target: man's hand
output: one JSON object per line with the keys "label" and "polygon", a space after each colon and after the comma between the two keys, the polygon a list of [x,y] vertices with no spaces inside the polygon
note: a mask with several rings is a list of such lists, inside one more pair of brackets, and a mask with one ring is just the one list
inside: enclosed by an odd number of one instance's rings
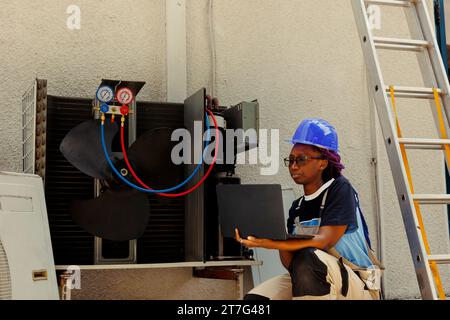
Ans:
{"label": "man's hand", "polygon": [[251,236],[249,236],[245,239],[241,238],[240,233],[239,235],[239,231],[236,227],[235,232],[235,239],[243,245],[249,248],[253,248],[257,247],[269,249],[275,249],[274,246],[274,241],[270,239],[259,239],[255,237]]}
{"label": "man's hand", "polygon": [[215,111],[219,111],[219,102],[218,98],[213,98],[209,95],[206,95],[207,106],[207,110],[208,109],[213,112]]}
{"label": "man's hand", "polygon": [[283,240],[261,239],[252,236],[248,236],[247,239],[242,239],[237,228],[235,230],[235,237],[238,242],[247,247],[257,247],[269,249],[276,249],[284,251],[295,251],[310,247],[319,249],[326,251],[333,247],[339,240],[346,231],[347,225],[341,226],[325,226],[319,228],[319,233],[311,239],[291,239]]}

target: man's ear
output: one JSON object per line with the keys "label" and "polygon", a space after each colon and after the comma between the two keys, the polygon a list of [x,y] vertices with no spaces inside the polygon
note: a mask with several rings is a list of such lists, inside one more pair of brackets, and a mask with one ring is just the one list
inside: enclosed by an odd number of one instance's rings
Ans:
{"label": "man's ear", "polygon": [[321,170],[325,170],[328,166],[329,163],[327,159],[323,159],[322,162],[321,166],[320,167]]}

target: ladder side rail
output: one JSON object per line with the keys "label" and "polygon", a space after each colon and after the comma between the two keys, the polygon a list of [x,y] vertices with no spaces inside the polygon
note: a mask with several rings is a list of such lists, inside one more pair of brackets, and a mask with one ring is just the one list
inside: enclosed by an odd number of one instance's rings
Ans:
{"label": "ladder side rail", "polygon": [[[434,72],[434,79],[432,80],[435,86],[443,91],[441,98],[441,102],[443,107],[444,121],[446,131],[449,136],[450,134],[450,87],[448,78],[439,48],[430,19],[427,6],[426,1],[422,0],[416,0],[416,9],[413,13],[414,17],[412,17],[421,28],[423,38],[433,44],[427,48],[428,54],[429,62]],[[430,105],[433,111],[433,115],[435,119],[436,128],[440,136],[439,126],[439,122],[434,101],[430,101]],[[450,174],[450,159],[447,159],[447,169]],[[408,21],[411,30],[413,27],[410,18]]]}
{"label": "ladder side rail", "polygon": [[369,78],[371,83],[381,127],[398,198],[415,270],[421,293],[423,299],[437,299],[437,296],[423,240],[419,235],[420,233],[419,226],[406,173],[405,167],[400,155],[401,155],[400,146],[398,142],[398,137],[395,129],[396,127],[386,92],[379,62],[376,54],[374,41],[371,33],[364,0],[353,0],[352,5],[357,25],[362,48],[368,70]]}

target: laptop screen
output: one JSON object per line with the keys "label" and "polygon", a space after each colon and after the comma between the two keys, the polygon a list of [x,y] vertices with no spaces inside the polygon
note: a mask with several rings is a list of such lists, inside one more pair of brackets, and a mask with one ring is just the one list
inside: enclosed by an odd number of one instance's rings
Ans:
{"label": "laptop screen", "polygon": [[277,184],[272,184],[254,185],[220,184],[216,186],[217,194],[220,226],[224,237],[235,238],[235,228],[239,229],[241,237],[245,238],[251,235],[260,238],[264,238],[280,240],[286,239],[286,231],[283,207],[281,186]]}

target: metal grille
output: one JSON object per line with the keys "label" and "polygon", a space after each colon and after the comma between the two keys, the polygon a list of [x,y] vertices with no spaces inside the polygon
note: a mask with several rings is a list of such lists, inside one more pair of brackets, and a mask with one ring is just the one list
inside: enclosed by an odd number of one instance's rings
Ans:
{"label": "metal grille", "polygon": [[34,174],[35,166],[35,145],[36,105],[36,101],[37,79],[31,88],[26,91],[22,97],[22,154],[23,172],[26,173]]}
{"label": "metal grille", "polygon": [[49,219],[55,264],[92,264],[94,255],[94,237],[73,222],[69,209],[71,201],[92,199],[94,195],[94,179],[80,172],[67,161],[59,150],[59,145],[66,134],[74,127],[80,123],[92,118],[91,107],[92,100],[84,99],[48,96],[47,126],[45,191],[47,208]]}
{"label": "metal grille", "polygon": [[12,287],[9,266],[7,257],[2,243],[0,239],[0,300],[10,300],[12,297]]}
{"label": "metal grille", "polygon": [[[94,237],[84,231],[73,222],[69,210],[70,201],[80,199],[92,199],[94,195],[94,180],[74,168],[62,155],[59,150],[59,144],[68,131],[80,123],[92,118],[91,107],[92,99],[84,99],[48,96],[47,117],[47,143],[45,185],[46,198],[51,232],[55,264],[92,264],[94,257]],[[160,263],[184,261],[184,214],[184,198],[159,200],[154,194],[149,196],[151,210],[149,222],[143,236],[137,240],[137,263]],[[148,130],[162,126],[176,129],[182,127],[184,117],[183,104],[167,104],[143,102],[138,102],[137,113],[137,133],[138,137]],[[121,247],[112,246],[110,254],[114,256],[121,252]]]}
{"label": "metal grille", "polygon": [[[150,205],[150,218],[144,235],[138,239],[137,246],[137,257],[138,263],[155,263],[178,262],[185,260],[184,254],[185,250],[185,224],[184,197],[172,199],[161,199],[154,195],[149,195]],[[149,130],[160,127],[166,127],[175,129],[184,127],[184,115],[183,104],[137,102],[137,137]]]}
{"label": "metal grille", "polygon": [[36,108],[35,143],[35,173],[45,179],[45,175],[46,159],[45,157],[46,153],[46,134],[47,112],[47,80],[42,80],[38,79],[37,81]]}

